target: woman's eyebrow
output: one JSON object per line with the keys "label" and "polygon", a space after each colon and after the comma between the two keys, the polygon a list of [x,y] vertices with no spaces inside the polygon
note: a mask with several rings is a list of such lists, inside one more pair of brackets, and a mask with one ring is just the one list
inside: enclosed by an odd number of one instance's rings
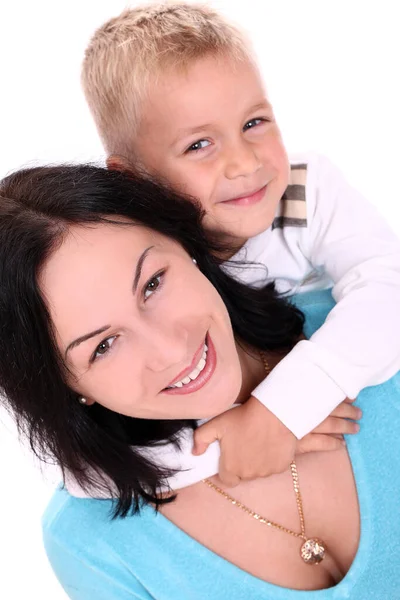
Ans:
{"label": "woman's eyebrow", "polygon": [[[110,325],[106,325],[96,330],[88,333],[81,336],[73,341],[67,346],[64,356],[66,358],[68,352],[78,346],[82,343],[104,332],[112,326]],[[133,292],[136,293],[138,284],[140,279],[142,270],[143,264],[149,252],[155,246],[150,246],[144,250],[139,258],[136,266],[134,279],[133,284]]]}
{"label": "woman's eyebrow", "polygon": [[142,254],[141,255],[137,263],[133,285],[133,292],[136,293],[139,280],[140,280],[143,264],[150,250],[154,248],[154,246],[149,246],[151,247],[146,248]]}
{"label": "woman's eyebrow", "polygon": [[68,352],[73,349],[79,345],[83,342],[104,332],[112,326],[110,325],[106,325],[96,330],[86,334],[78,338],[69,344],[66,350],[64,355],[66,359],[66,357]]}

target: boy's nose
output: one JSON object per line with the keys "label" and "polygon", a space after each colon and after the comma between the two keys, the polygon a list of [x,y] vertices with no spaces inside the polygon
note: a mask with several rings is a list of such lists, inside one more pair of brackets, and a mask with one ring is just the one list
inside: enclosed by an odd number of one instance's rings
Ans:
{"label": "boy's nose", "polygon": [[234,179],[240,177],[246,177],[252,175],[260,169],[261,163],[254,148],[249,144],[245,142],[241,142],[233,145],[226,154],[225,175],[227,179]]}

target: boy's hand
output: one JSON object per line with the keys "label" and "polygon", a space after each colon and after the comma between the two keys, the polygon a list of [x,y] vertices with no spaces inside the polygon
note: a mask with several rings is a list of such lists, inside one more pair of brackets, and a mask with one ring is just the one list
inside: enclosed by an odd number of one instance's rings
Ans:
{"label": "boy's hand", "polygon": [[242,480],[249,480],[281,472],[288,468],[295,455],[297,440],[293,433],[270,411],[252,395],[249,400],[242,405],[226,412],[198,428],[194,433],[194,446],[193,453],[197,455],[202,454],[212,441],[219,440],[221,448],[221,454],[219,466],[219,476],[222,482],[232,488]]}
{"label": "boy's hand", "polygon": [[243,480],[250,480],[285,471],[296,454],[314,451],[328,451],[342,448],[342,433],[357,433],[356,425],[348,419],[357,419],[361,416],[360,411],[347,400],[343,402],[332,412],[330,416],[311,433],[299,440],[283,424],[278,418],[253,396],[248,401],[241,406],[228,411],[198,428],[194,433],[194,443],[193,454],[198,455],[203,454],[209,445],[216,440],[220,441],[221,451],[219,470],[219,477],[226,486],[233,487]]}

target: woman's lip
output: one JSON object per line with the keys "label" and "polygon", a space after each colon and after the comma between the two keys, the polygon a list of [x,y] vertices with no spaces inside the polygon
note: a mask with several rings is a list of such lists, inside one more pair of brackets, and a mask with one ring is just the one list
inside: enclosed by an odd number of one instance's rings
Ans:
{"label": "woman's lip", "polygon": [[215,370],[217,362],[216,351],[209,334],[206,335],[206,343],[208,347],[206,362],[204,369],[202,370],[197,378],[179,388],[165,389],[161,392],[170,395],[183,395],[195,392],[202,388],[209,381]]}
{"label": "woman's lip", "polygon": [[246,206],[254,204],[260,201],[264,195],[265,191],[267,187],[267,184],[255,191],[249,194],[223,201],[222,204],[235,205],[239,205]]}
{"label": "woman's lip", "polygon": [[190,365],[179,373],[168,385],[167,387],[173,385],[177,382],[183,379],[190,373],[191,373],[198,364],[203,354],[204,350],[205,341],[203,341],[195,353],[192,361]]}

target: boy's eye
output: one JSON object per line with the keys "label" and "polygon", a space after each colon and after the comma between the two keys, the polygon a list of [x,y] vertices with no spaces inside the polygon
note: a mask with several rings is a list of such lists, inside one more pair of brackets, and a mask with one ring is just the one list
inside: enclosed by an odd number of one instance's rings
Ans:
{"label": "boy's eye", "polygon": [[97,347],[91,358],[90,362],[93,362],[101,356],[105,355],[111,348],[117,336],[112,336],[102,341]]}
{"label": "boy's eye", "polygon": [[207,140],[198,140],[187,149],[186,152],[195,152],[203,149],[209,145],[210,145],[210,142]]}
{"label": "boy's eye", "polygon": [[156,275],[150,280],[149,280],[145,286],[144,291],[144,299],[146,300],[155,292],[156,292],[159,287],[160,286],[163,273],[160,273]]}
{"label": "boy's eye", "polygon": [[261,123],[265,122],[267,120],[263,118],[254,118],[249,121],[244,125],[243,130],[245,131],[253,128]]}

